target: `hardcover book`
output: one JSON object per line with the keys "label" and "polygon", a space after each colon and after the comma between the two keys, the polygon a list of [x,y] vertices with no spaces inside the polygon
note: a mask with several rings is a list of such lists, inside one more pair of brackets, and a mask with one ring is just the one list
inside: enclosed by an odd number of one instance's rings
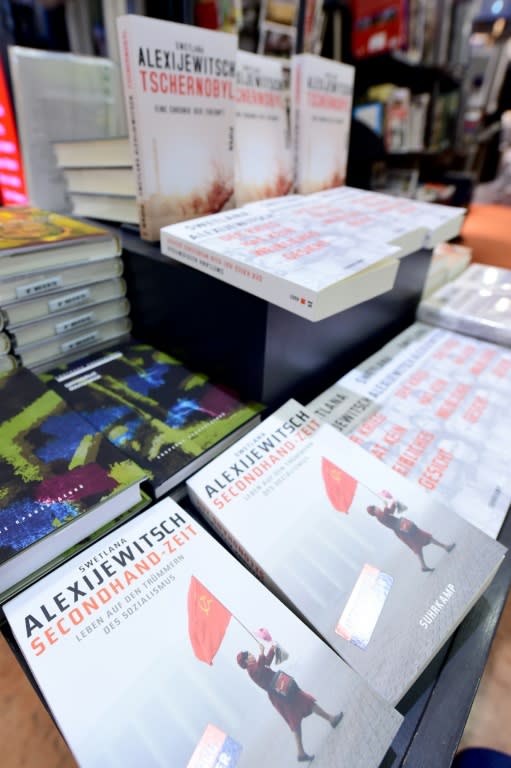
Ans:
{"label": "hardcover book", "polygon": [[11,45],[8,50],[10,72],[28,194],[31,204],[60,212],[70,212],[70,204],[63,175],[57,164],[52,142],[67,139],[93,139],[119,136],[127,132],[122,102],[121,84],[118,69],[112,60],[97,56],[85,56],[62,52],[38,50]]}
{"label": "hardcover book", "polygon": [[0,390],[2,406],[0,425],[0,481],[1,489],[0,530],[0,594],[4,593],[101,526],[140,502],[141,498],[140,484],[145,474],[136,464],[113,446],[91,424],[70,408],[57,393],[49,389],[32,373],[23,367],[0,377]]}
{"label": "hardcover book", "polygon": [[250,201],[283,195],[291,191],[293,184],[289,101],[289,93],[282,62],[269,57],[238,50],[236,57],[236,102],[234,190],[235,204],[239,206]]}
{"label": "hardcover book", "polygon": [[118,136],[113,138],[99,139],[58,141],[53,143],[53,148],[56,156],[57,164],[61,169],[110,168],[124,168],[133,166],[133,157],[128,136]]}
{"label": "hardcover book", "polygon": [[309,408],[398,473],[419,485],[433,497],[448,503],[453,510],[492,537],[497,536],[511,502],[511,485],[508,468],[508,396],[511,377],[511,350],[442,329],[435,329],[421,323],[415,323],[310,403]]}
{"label": "hardcover book", "polygon": [[291,56],[291,117],[294,157],[295,190],[299,193],[308,193],[341,185],[345,182],[347,165],[355,68],[346,64],[305,53]]}
{"label": "hardcover book", "polygon": [[[348,764],[356,768],[378,768],[403,718],[371,691],[364,681],[239,563],[176,503],[167,498],[119,528],[6,604],[5,612],[20,648],[61,731],[81,766],[145,765],[184,768],[223,766],[247,768],[278,764],[280,768],[293,768],[299,762],[330,768]],[[105,669],[110,683],[104,687]],[[98,687],[104,691],[98,702]]]}
{"label": "hardcover book", "polygon": [[46,269],[99,260],[120,255],[120,241],[109,232],[99,227],[48,211],[32,207],[0,207],[0,263],[2,280],[11,276],[17,276]]}
{"label": "hardcover book", "polygon": [[323,233],[319,227],[306,227],[283,210],[260,210],[258,202],[242,208],[162,228],[161,249],[164,254],[309,320],[318,321],[391,289],[397,272],[398,262],[393,256],[399,253],[399,248],[365,238],[356,232]]}
{"label": "hardcover book", "polygon": [[233,191],[234,159],[233,137],[235,113],[234,89],[237,37],[226,33],[135,15],[118,17],[118,27],[124,87],[136,181],[141,238],[158,241],[161,227],[185,219],[220,211],[231,202]]}
{"label": "hardcover book", "polygon": [[400,700],[485,589],[500,565],[506,549],[413,485],[292,399],[236,444],[187,481],[190,498],[238,555],[333,647],[382,697],[394,704]]}
{"label": "hardcover book", "polygon": [[144,468],[149,479],[152,493],[158,497],[175,487],[204,463],[223,449],[251,427],[262,409],[260,404],[242,402],[236,394],[210,382],[204,374],[191,371],[174,358],[150,346],[133,342],[108,349],[98,356],[55,370],[44,376],[44,380],[117,446]]}
{"label": "hardcover book", "polygon": [[495,267],[487,267],[481,264],[473,264],[456,279],[446,284],[419,303],[417,310],[417,320],[511,347],[511,270]]}

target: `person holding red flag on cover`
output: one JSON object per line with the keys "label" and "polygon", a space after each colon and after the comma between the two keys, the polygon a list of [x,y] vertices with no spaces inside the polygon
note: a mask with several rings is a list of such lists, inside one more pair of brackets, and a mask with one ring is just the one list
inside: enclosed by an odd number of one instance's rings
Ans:
{"label": "person holding red flag on cover", "polygon": [[263,644],[259,644],[260,653],[257,659],[247,651],[243,651],[237,654],[237,663],[242,669],[246,669],[251,679],[260,687],[267,692],[268,697],[275,708],[284,719],[294,734],[298,751],[297,758],[299,762],[307,762],[313,760],[313,755],[307,754],[304,748],[302,738],[302,720],[312,714],[316,714],[328,721],[333,728],[337,727],[343,716],[342,712],[335,715],[329,714],[318,705],[314,697],[300,688],[294,678],[284,672],[271,669],[271,665],[275,654],[275,645],[272,645],[265,655]]}

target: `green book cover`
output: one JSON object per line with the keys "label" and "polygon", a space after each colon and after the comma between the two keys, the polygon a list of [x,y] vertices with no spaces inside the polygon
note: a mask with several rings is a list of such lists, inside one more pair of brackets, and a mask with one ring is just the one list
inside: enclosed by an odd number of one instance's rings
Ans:
{"label": "green book cover", "polygon": [[48,388],[30,370],[19,368],[0,377],[0,397],[2,404],[0,423],[0,593],[27,576],[140,500],[140,484],[145,474],[134,462],[119,451],[91,424],[70,408],[56,392]]}
{"label": "green book cover", "polygon": [[264,407],[260,404],[242,402],[235,393],[213,383],[203,374],[191,371],[176,359],[148,345],[134,342],[106,350],[99,356],[70,364],[43,375],[43,379],[110,440],[141,466],[150,478],[151,491],[157,497],[171,489],[240,436],[241,431],[254,425],[254,420]]}

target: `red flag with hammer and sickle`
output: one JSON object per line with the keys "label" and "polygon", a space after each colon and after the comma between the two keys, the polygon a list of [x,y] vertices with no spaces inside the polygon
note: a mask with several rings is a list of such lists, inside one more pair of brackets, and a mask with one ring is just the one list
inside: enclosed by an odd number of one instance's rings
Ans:
{"label": "red flag with hammer and sickle", "polygon": [[224,637],[232,614],[226,609],[220,601],[209,592],[199,580],[192,575],[188,593],[188,627],[190,640],[195,654],[198,659],[211,665]]}

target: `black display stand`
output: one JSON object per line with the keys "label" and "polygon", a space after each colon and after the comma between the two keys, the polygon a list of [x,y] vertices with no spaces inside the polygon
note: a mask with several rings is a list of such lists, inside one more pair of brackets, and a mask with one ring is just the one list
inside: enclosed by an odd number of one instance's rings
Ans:
{"label": "black display stand", "polygon": [[314,323],[162,255],[158,244],[144,243],[136,235],[126,230],[123,234],[125,270],[134,336],[178,357],[193,368],[205,371],[214,379],[239,391],[244,398],[259,400],[273,408],[291,397],[307,402],[413,322],[431,258],[431,250],[418,251],[401,259],[395,284],[391,291],[321,321]]}

